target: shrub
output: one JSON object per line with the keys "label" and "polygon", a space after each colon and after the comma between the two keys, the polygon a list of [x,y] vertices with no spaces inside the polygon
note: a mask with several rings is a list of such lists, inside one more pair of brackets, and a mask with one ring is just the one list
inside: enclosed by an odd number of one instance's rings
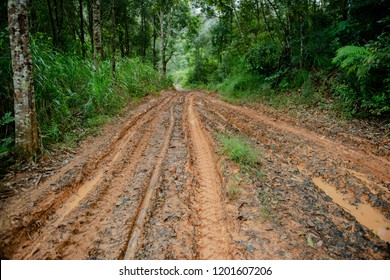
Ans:
{"label": "shrub", "polygon": [[[348,86],[351,90],[347,91],[343,90],[340,96],[343,100],[349,101],[354,101],[359,110],[374,115],[384,115],[390,113],[390,51],[389,36],[379,36],[377,41],[372,41],[364,47],[354,46],[346,46],[339,49],[333,61],[342,70],[342,74]],[[351,95],[344,95],[349,92]]]}

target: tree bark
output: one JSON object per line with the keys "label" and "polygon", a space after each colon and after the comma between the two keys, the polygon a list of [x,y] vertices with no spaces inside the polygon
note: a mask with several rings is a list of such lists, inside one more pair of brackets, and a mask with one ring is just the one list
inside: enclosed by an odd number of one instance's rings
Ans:
{"label": "tree bark", "polygon": [[92,46],[91,53],[94,58],[94,50],[95,50],[94,46],[93,29],[93,10],[91,0],[87,0],[88,19],[88,30],[91,42],[91,48]]}
{"label": "tree bark", "polygon": [[164,28],[164,18],[165,16],[163,11],[161,9],[160,12],[159,16],[160,20],[160,34],[161,48],[161,52],[162,74],[165,79],[166,77],[167,66],[166,55],[166,46]]}
{"label": "tree bark", "polygon": [[125,55],[128,57],[130,57],[130,43],[129,32],[127,20],[127,13],[126,13],[124,22],[125,26],[124,25],[125,29]]}
{"label": "tree bark", "polygon": [[55,47],[57,44],[57,35],[56,26],[54,22],[53,14],[50,0],[47,0],[47,3],[49,15],[52,31],[52,37],[53,35],[52,42]]}
{"label": "tree bark", "polygon": [[156,21],[156,14],[154,14],[153,17],[153,49],[153,63],[154,69],[157,69],[157,59],[156,42],[157,38]]}
{"label": "tree bark", "polygon": [[93,0],[93,34],[94,46],[95,50],[94,52],[94,56],[95,64],[103,58],[102,40],[101,37],[101,19],[100,4],[100,0]]}
{"label": "tree bark", "polygon": [[124,43],[123,38],[123,31],[121,30],[119,30],[119,46],[121,54],[121,57],[125,57]]}
{"label": "tree bark", "polygon": [[79,0],[79,7],[80,25],[80,38],[82,50],[82,56],[84,59],[86,54],[85,45],[84,26],[83,11],[83,0]]}
{"label": "tree bark", "polygon": [[111,54],[112,72],[112,76],[116,75],[115,74],[116,64],[116,22],[115,15],[116,17],[115,10],[115,0],[111,0],[111,6],[112,12],[111,10],[112,22],[112,27]]}
{"label": "tree bark", "polygon": [[27,159],[31,159],[34,154],[38,151],[38,137],[34,95],[32,57],[30,47],[28,27],[28,13],[27,0],[9,0],[8,5],[8,16],[11,50],[13,75],[14,97],[15,125],[15,144],[17,149],[21,156]]}
{"label": "tree bark", "polygon": [[146,19],[144,3],[145,2],[141,1],[141,9],[140,13],[141,19],[141,56],[145,57],[146,55],[146,47],[147,41],[146,43],[147,38],[146,29]]}

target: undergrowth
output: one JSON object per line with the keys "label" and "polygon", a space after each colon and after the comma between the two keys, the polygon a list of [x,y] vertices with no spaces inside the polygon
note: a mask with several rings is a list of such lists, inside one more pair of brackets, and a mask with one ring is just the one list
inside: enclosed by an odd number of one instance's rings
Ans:
{"label": "undergrowth", "polygon": [[82,137],[88,129],[94,129],[107,121],[109,117],[119,113],[130,100],[138,99],[150,93],[155,93],[168,86],[151,64],[145,63],[138,58],[132,59],[122,58],[117,63],[115,77],[111,72],[111,64],[109,60],[99,62],[96,67],[91,59],[85,59],[75,56],[57,53],[49,45],[32,43],[34,70],[34,79],[37,116],[43,146],[63,142],[71,143]]}
{"label": "undergrowth", "polygon": [[[31,42],[31,48],[33,60],[36,111],[41,148],[46,151],[51,145],[64,144],[68,146],[76,146],[79,140],[90,134],[96,134],[101,126],[123,110],[129,102],[136,102],[143,96],[160,92],[160,90],[171,86],[170,82],[162,78],[158,71],[154,69],[152,65],[138,58],[130,59],[117,57],[115,76],[111,70],[112,66],[110,60],[102,60],[96,66],[91,57],[84,58],[72,53],[62,53],[55,51],[52,45],[39,34]],[[2,83],[0,95],[2,99],[0,119],[0,174],[4,174],[5,170],[14,163],[14,120],[12,112],[13,101],[5,98],[12,95],[12,86]],[[7,82],[10,78],[10,58],[0,56],[0,73],[7,74]],[[1,53],[9,53],[8,49],[4,51],[0,47]]]}
{"label": "undergrowth", "polygon": [[[325,89],[317,88],[314,81],[321,78],[307,72],[302,74],[299,70],[295,77],[285,78],[279,81],[279,77],[262,77],[255,74],[241,73],[237,73],[229,77],[219,84],[210,84],[208,89],[218,91],[220,98],[227,102],[237,104],[247,104],[255,102],[261,102],[278,109],[305,107],[324,107],[326,102],[324,95]],[[275,87],[277,80],[279,84]]]}

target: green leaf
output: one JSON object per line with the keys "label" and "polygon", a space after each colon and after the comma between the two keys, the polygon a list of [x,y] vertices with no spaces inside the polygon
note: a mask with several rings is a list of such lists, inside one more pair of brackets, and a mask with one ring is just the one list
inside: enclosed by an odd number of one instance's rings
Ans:
{"label": "green leaf", "polygon": [[12,114],[11,112],[7,112],[0,120],[0,125],[5,125],[12,122],[13,120],[14,122],[14,117],[10,115]]}
{"label": "green leaf", "polygon": [[314,244],[310,234],[308,234],[307,237],[307,242],[310,247],[314,247]]}

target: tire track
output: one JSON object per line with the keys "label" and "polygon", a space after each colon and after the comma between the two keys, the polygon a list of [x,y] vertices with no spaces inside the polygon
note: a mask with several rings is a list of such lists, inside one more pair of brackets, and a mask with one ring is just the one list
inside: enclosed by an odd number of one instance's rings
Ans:
{"label": "tire track", "polygon": [[[228,123],[238,129],[241,133],[249,135],[258,139],[267,146],[272,151],[273,145],[277,146],[277,152],[272,155],[277,157],[282,161],[286,162],[286,155],[291,156],[293,153],[294,162],[298,162],[298,169],[307,177],[314,182],[315,185],[329,195],[338,205],[357,219],[360,223],[379,235],[382,240],[389,241],[389,224],[388,220],[385,216],[386,212],[386,207],[374,209],[366,199],[365,195],[359,192],[359,187],[355,187],[348,190],[347,186],[344,186],[343,180],[347,176],[347,180],[353,179],[362,184],[362,188],[366,188],[365,194],[372,192],[381,197],[388,200],[389,196],[389,192],[380,184],[372,180],[367,179],[362,183],[360,178],[352,173],[345,174],[345,168],[328,164],[321,164],[321,161],[317,164],[320,168],[332,170],[334,177],[340,177],[333,185],[325,182],[326,177],[322,180],[320,175],[313,177],[308,172],[305,166],[311,165],[314,157],[314,163],[317,157],[326,152],[326,158],[341,157],[347,152],[335,155],[331,149],[319,145],[319,149],[315,147],[316,143],[303,145],[308,140],[303,136],[303,141],[298,139],[291,141],[287,135],[292,133],[288,131],[286,136],[280,135],[274,137],[276,143],[268,145],[269,139],[263,135],[271,136],[273,127],[269,128],[264,128],[259,136],[251,123],[247,122],[240,118],[233,118],[231,113],[224,111],[213,103],[206,102],[207,111],[214,114],[222,120],[228,118]],[[313,156],[304,153],[305,147],[310,146],[315,149],[315,155]],[[343,185],[342,194],[336,191],[339,185]],[[359,202],[356,206],[356,198]],[[289,139],[287,143],[285,139]],[[343,149],[343,146],[338,149]],[[319,168],[315,165],[314,168]],[[283,129],[282,132],[286,133]],[[269,130],[270,132],[264,132]]]}
{"label": "tire track", "polygon": [[135,258],[136,251],[139,237],[140,237],[143,228],[143,224],[145,219],[146,213],[149,208],[149,205],[153,195],[160,176],[162,163],[167,153],[168,148],[170,139],[172,134],[175,122],[173,113],[173,109],[171,106],[170,113],[170,124],[167,132],[165,135],[163,146],[160,152],[158,159],[154,168],[152,176],[150,180],[149,185],[144,196],[141,201],[136,215],[135,222],[131,227],[129,239],[124,257],[127,260]]}
{"label": "tire track", "polygon": [[[121,173],[121,169],[125,166],[121,161],[124,157],[138,158],[144,151],[152,132],[156,126],[159,119],[156,117],[168,107],[172,102],[173,98],[170,98],[166,103],[162,103],[161,107],[155,115],[154,119],[150,119],[153,112],[149,111],[145,114],[129,129],[123,142],[122,142],[111,150],[111,156],[115,150],[115,152],[111,159],[98,169],[97,170],[97,174],[93,174],[88,181],[78,187],[75,194],[65,202],[60,211],[57,211],[58,218],[54,224],[54,226],[58,226],[65,217],[79,205],[80,201],[86,197],[90,191],[94,189],[95,186],[102,184],[103,180],[108,181],[112,180],[115,173]],[[134,144],[133,152],[128,156],[126,152],[126,149],[131,141],[132,141],[134,136],[145,124],[149,126],[145,129],[146,133],[142,137],[140,141],[140,147],[137,147],[139,142]],[[133,162],[127,167],[127,172],[132,173],[137,163]]]}
{"label": "tire track", "polygon": [[[113,127],[113,135],[103,135],[55,175],[38,186],[39,199],[20,196],[19,201],[33,202],[30,213],[18,209],[16,204],[0,215],[2,225],[7,225],[8,214],[13,209],[26,216],[23,225],[7,226],[0,230],[7,239],[1,243],[0,254],[8,258],[23,259],[263,259],[382,258],[386,255],[385,243],[362,227],[357,221],[324,193],[313,183],[333,184],[337,181],[349,197],[358,199],[372,191],[378,199],[388,200],[387,186],[379,181],[386,178],[386,160],[367,155],[353,147],[323,138],[319,134],[285,122],[275,121],[270,117],[245,108],[233,106],[196,92],[182,93],[171,93],[139,107],[132,115]],[[215,132],[231,134],[243,134],[262,151],[261,171],[266,175],[260,179],[257,173],[241,173],[237,165],[223,156],[216,160],[216,143],[212,137]],[[228,198],[227,194],[232,183],[240,187],[236,199]],[[361,163],[366,157],[377,165],[370,169]],[[350,188],[342,184],[351,179]],[[377,184],[371,189],[364,185]],[[368,202],[364,199],[356,205]],[[383,173],[376,173],[378,167]],[[323,168],[323,173],[316,172]]]}
{"label": "tire track", "polygon": [[[100,217],[104,217],[113,206],[113,198],[116,198],[123,193],[123,188],[126,184],[133,176],[139,160],[133,160],[124,164],[125,158],[129,158],[140,159],[146,148],[149,143],[149,140],[153,134],[158,123],[161,119],[161,114],[173,101],[175,97],[172,97],[165,100],[158,107],[157,112],[153,114],[154,110],[150,110],[135,122],[133,126],[127,132],[121,143],[111,151],[111,160],[105,162],[106,166],[102,163],[100,167],[96,169],[97,172],[91,174],[88,181],[80,186],[76,192],[66,200],[62,207],[57,210],[56,214],[58,218],[54,223],[48,224],[48,229],[40,229],[41,233],[43,231],[47,232],[42,234],[34,241],[35,245],[29,254],[23,256],[23,258],[43,258],[38,255],[33,255],[38,252],[39,247],[51,240],[56,234],[58,227],[65,222],[65,224],[78,219],[76,217],[81,215],[79,210],[75,218],[70,214],[88,197],[88,202],[85,210],[89,213],[93,212],[94,207],[99,207],[89,220],[83,222],[84,225],[77,229],[78,232],[87,225],[92,223]],[[84,237],[89,240],[93,240],[97,232],[90,232],[86,231],[87,237],[84,233]],[[134,135],[141,129],[146,132],[137,140],[133,140]],[[71,234],[61,242],[55,247],[59,247],[63,244],[69,243],[69,239]],[[131,142],[134,142],[132,146],[128,147]],[[130,147],[131,151],[127,151]],[[22,251],[26,251],[25,247]]]}
{"label": "tire track", "polygon": [[144,223],[143,230],[138,242],[136,257],[138,259],[185,259],[189,260],[198,258],[197,247],[194,228],[196,228],[194,218],[198,214],[195,209],[194,196],[195,191],[192,174],[189,167],[190,157],[188,150],[188,127],[186,117],[187,113],[184,109],[184,104],[185,96],[182,96],[174,108],[175,122],[167,154],[162,164],[161,179],[155,189],[153,197],[153,201],[150,205],[146,219]]}
{"label": "tire track", "polygon": [[269,127],[272,127],[278,130],[289,133],[313,142],[325,148],[335,156],[342,157],[352,162],[356,165],[362,166],[366,169],[371,171],[372,175],[386,183],[390,183],[390,173],[387,171],[390,170],[390,162],[383,158],[373,155],[364,154],[359,151],[349,148],[340,143],[322,137],[308,130],[290,125],[284,122],[272,120],[266,116],[260,115],[252,109],[239,107],[206,96],[201,98],[207,103],[214,104],[213,108],[218,108],[219,106],[247,117],[253,120],[264,124]]}
{"label": "tire track", "polygon": [[230,249],[231,245],[230,237],[224,223],[224,212],[221,203],[221,178],[216,168],[216,164],[212,155],[214,150],[210,147],[209,140],[203,130],[196,112],[194,108],[194,97],[190,96],[186,106],[189,133],[193,149],[193,154],[195,158],[196,175],[199,181],[197,200],[197,204],[200,224],[199,229],[199,234],[198,247],[200,259],[231,259],[231,254]]}

